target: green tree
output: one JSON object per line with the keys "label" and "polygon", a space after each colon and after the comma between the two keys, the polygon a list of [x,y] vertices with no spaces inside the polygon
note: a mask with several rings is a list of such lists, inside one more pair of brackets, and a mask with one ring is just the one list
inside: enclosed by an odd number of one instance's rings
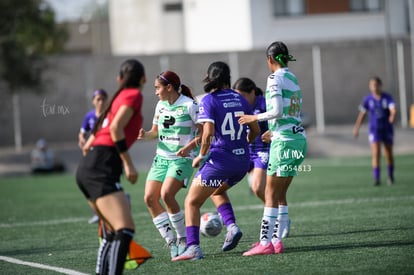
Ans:
{"label": "green tree", "polygon": [[14,138],[16,151],[20,151],[22,147],[22,138],[21,129],[19,97],[17,92],[24,88],[34,91],[41,87],[42,72],[46,66],[44,59],[45,55],[56,53],[62,51],[64,44],[67,40],[68,34],[64,26],[55,24],[55,15],[51,7],[42,0],[0,0],[0,84],[7,86],[6,90],[12,95]]}
{"label": "green tree", "polygon": [[61,25],[56,25],[54,12],[51,7],[41,0],[0,0],[0,77],[9,87],[9,92],[15,92],[20,88],[33,88],[38,87],[41,83],[41,74],[44,67],[43,57],[48,54],[56,53],[62,51],[64,44],[67,40],[68,36],[66,29]]}

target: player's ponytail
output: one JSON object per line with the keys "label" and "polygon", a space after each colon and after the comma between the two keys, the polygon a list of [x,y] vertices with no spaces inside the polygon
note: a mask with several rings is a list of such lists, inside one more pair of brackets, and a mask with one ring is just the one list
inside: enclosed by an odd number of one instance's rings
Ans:
{"label": "player's ponytail", "polygon": [[204,87],[204,91],[208,93],[212,91],[213,90],[220,90],[231,86],[231,81],[230,70],[229,66],[225,63],[220,61],[212,63],[209,67],[208,66],[207,75],[203,81],[204,82],[206,83]]}
{"label": "player's ponytail", "polygon": [[277,62],[283,67],[287,67],[289,61],[296,61],[292,55],[289,55],[289,52],[287,47],[284,43],[280,41],[275,41],[277,42],[274,42],[267,48],[266,53],[267,56],[270,57]]}
{"label": "player's ponytail", "polygon": [[144,67],[141,62],[133,59],[130,59],[125,61],[122,65],[119,73],[120,81],[119,87],[118,89],[111,98],[108,104],[103,112],[99,117],[93,128],[92,133],[95,134],[101,127],[112,106],[113,103],[116,98],[124,89],[129,88],[139,88],[141,85],[141,81],[144,76],[145,78],[145,71]]}

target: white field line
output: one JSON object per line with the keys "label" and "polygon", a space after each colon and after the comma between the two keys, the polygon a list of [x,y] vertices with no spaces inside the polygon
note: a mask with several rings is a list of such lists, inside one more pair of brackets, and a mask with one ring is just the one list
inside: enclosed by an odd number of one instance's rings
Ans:
{"label": "white field line", "polygon": [[24,261],[9,257],[1,256],[0,255],[0,260],[19,265],[23,265],[46,270],[51,270],[59,273],[71,275],[88,275],[88,274],[69,269],[58,267],[41,264],[32,262]]}
{"label": "white field line", "polygon": [[[375,203],[381,202],[400,201],[409,201],[414,200],[414,196],[405,196],[397,197],[388,197],[354,198],[333,200],[317,201],[313,201],[293,203],[289,203],[289,206],[295,208],[336,205],[347,205],[354,204]],[[44,221],[22,222],[18,223],[0,223],[0,228],[28,227],[33,226],[38,226],[55,225],[67,223],[71,223],[86,222],[88,217],[77,217],[75,218],[69,218],[52,220]],[[256,204],[252,205],[243,205],[235,207],[234,208],[235,211],[241,211],[263,209],[263,204]],[[139,212],[133,214],[133,218],[137,218],[149,215],[148,212]],[[208,212],[213,212],[217,209],[210,208],[201,210]]]}

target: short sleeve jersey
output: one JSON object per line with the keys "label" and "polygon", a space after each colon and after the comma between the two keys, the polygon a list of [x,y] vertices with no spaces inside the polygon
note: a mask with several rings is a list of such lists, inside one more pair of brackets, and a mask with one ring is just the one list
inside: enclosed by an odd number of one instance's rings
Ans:
{"label": "short sleeve jersey", "polygon": [[302,93],[296,77],[288,68],[280,68],[270,75],[267,80],[266,95],[266,103],[267,111],[270,111],[274,108],[271,103],[271,98],[278,96],[282,96],[283,108],[283,114],[281,118],[272,119],[268,121],[269,129],[272,133],[272,138],[282,140],[291,140],[298,139],[298,133],[300,134],[300,138],[305,138],[305,133],[302,127],[300,127],[302,122],[300,117],[302,106]]}
{"label": "short sleeve jersey", "polygon": [[364,112],[368,112],[369,116],[369,131],[375,131],[388,130],[392,129],[392,124],[389,123],[390,109],[395,108],[395,104],[394,100],[390,94],[383,92],[378,100],[371,94],[365,97],[360,107],[360,111]]}
{"label": "short sleeve jersey", "polygon": [[[196,135],[197,131],[196,124],[198,116],[198,104],[192,99],[181,94],[180,97],[171,105],[166,101],[159,101],[157,104],[153,121],[158,127],[158,143],[156,153],[161,157],[172,160],[180,158],[181,157],[176,156],[177,151],[179,150],[189,143]],[[198,154],[198,150],[194,149],[190,154],[189,158],[193,158]]]}
{"label": "short sleeve jersey", "polygon": [[134,113],[133,115],[125,127],[124,132],[127,145],[128,148],[134,143],[137,138],[140,128],[141,130],[143,120],[141,112],[143,97],[139,89],[133,88],[129,88],[122,90],[113,102],[111,108],[102,125],[101,129],[99,129],[95,136],[95,139],[92,146],[102,145],[107,146],[115,146],[110,133],[110,126],[116,114],[121,106],[127,106],[133,109]]}
{"label": "short sleeve jersey", "polygon": [[214,137],[211,143],[210,150],[220,149],[236,155],[249,156],[247,137],[247,126],[238,124],[238,116],[245,114],[253,114],[249,103],[238,93],[230,89],[226,89],[213,92],[203,97],[200,103],[198,122],[202,123],[207,122],[213,123],[215,130]]}
{"label": "short sleeve jersey", "polygon": [[[269,149],[270,144],[262,142],[261,135],[267,131],[268,129],[268,122],[266,121],[261,121],[263,122],[259,122],[260,132],[260,133],[257,137],[254,142],[249,145],[249,148],[251,153],[255,153],[263,151],[268,151]],[[266,101],[264,97],[260,95],[258,96],[257,96],[253,106],[252,111],[254,115],[266,112]]]}
{"label": "short sleeve jersey", "polygon": [[88,133],[92,131],[95,124],[98,119],[98,118],[96,115],[95,110],[90,110],[85,116],[82,123],[80,130],[83,133]]}

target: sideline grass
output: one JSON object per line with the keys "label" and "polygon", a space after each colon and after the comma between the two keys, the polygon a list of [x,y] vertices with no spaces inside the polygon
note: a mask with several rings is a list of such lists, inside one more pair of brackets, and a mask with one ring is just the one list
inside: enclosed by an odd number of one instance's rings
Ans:
{"label": "sideline grass", "polygon": [[[154,257],[137,270],[124,272],[128,274],[142,273],[147,274],[312,274],[354,273],[365,274],[414,274],[414,155],[396,156],[396,184],[391,187],[385,185],[385,176],[383,171],[383,185],[373,188],[369,158],[308,159],[305,163],[311,165],[311,171],[301,173],[295,180],[289,191],[288,197],[290,205],[289,210],[292,222],[291,235],[285,242],[286,254],[243,258],[241,255],[258,237],[262,209],[258,199],[250,195],[245,180],[230,191],[238,222],[244,234],[239,246],[231,252],[221,253],[224,233],[215,238],[200,238],[205,257],[202,261],[172,263],[161,239],[154,227],[143,201],[145,173],[141,173],[139,183],[134,186],[124,183],[124,187],[131,195],[136,231],[135,240],[150,250]],[[90,274],[94,273],[94,267],[97,245],[96,225],[86,224],[91,212],[76,185],[72,175],[5,178],[0,179],[0,255],[43,264],[67,268]],[[53,272],[0,261],[0,274],[57,274]],[[187,189],[179,192],[179,200],[183,202]],[[203,211],[214,209],[209,201]]]}

